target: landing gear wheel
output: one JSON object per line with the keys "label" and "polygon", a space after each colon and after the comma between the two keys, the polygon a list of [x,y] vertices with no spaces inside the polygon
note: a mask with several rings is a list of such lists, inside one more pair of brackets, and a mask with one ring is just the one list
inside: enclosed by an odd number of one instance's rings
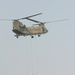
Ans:
{"label": "landing gear wheel", "polygon": [[40,35],[37,36],[40,37]]}
{"label": "landing gear wheel", "polygon": [[34,38],[34,36],[31,36],[31,38]]}
{"label": "landing gear wheel", "polygon": [[15,37],[18,38],[18,36]]}

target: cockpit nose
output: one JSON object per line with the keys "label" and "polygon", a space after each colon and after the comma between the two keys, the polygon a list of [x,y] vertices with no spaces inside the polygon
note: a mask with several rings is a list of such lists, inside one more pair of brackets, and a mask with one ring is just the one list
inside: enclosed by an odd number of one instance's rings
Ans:
{"label": "cockpit nose", "polygon": [[47,32],[48,32],[47,28],[46,31]]}

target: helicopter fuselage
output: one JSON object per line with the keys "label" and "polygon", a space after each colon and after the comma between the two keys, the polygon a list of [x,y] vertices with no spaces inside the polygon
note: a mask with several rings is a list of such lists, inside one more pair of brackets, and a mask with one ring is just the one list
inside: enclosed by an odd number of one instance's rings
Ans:
{"label": "helicopter fuselage", "polygon": [[44,34],[48,32],[48,31],[43,24],[34,26],[27,27],[20,22],[18,21],[14,21],[13,24],[13,30],[12,31],[17,34],[15,35],[18,39],[18,36],[27,36],[30,35],[33,39],[33,35],[36,35],[41,36],[39,35]]}

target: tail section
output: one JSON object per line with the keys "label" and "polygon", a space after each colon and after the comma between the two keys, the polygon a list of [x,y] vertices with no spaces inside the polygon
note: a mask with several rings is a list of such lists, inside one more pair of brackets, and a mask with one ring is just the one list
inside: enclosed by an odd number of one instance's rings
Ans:
{"label": "tail section", "polygon": [[16,19],[13,23],[13,30],[20,30],[21,28],[22,25],[23,27],[23,24],[17,20]]}

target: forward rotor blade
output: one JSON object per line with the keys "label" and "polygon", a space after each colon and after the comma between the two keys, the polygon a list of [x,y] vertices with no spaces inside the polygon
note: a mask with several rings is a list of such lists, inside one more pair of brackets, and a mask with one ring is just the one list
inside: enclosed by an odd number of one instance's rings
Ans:
{"label": "forward rotor blade", "polygon": [[36,22],[39,24],[32,24],[35,25],[39,25],[49,23],[57,22],[69,20],[70,19],[60,19],[62,20],[58,20],[47,22]]}
{"label": "forward rotor blade", "polygon": [[38,21],[28,18],[26,19],[37,23],[43,23],[39,21]]}
{"label": "forward rotor blade", "polygon": [[39,13],[37,14],[26,17],[18,19],[17,20],[27,19],[35,16],[41,15],[43,13]]}
{"label": "forward rotor blade", "polygon": [[62,20],[58,20],[47,22],[43,22],[44,24],[49,23],[57,22],[61,21],[65,21],[70,19],[60,19]]}

